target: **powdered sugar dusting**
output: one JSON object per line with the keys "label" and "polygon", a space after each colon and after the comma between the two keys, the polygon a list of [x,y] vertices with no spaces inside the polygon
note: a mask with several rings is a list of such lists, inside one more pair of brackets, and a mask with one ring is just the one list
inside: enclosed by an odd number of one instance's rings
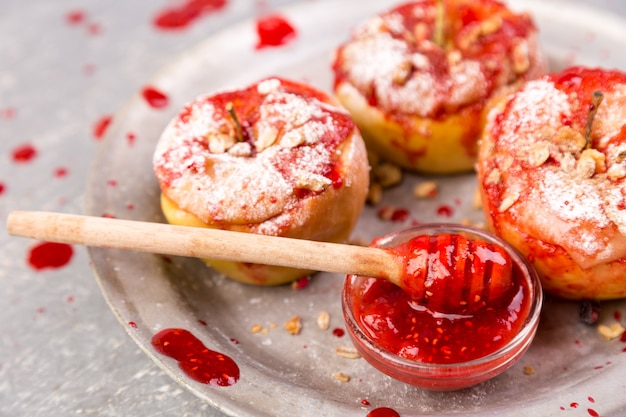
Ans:
{"label": "powdered sugar dusting", "polygon": [[539,234],[540,239],[563,247],[579,265],[584,268],[626,256],[626,207],[624,170],[620,170],[626,160],[624,138],[618,138],[626,123],[624,86],[620,86],[613,91],[605,91],[605,101],[596,115],[593,136],[599,138],[594,143],[601,144],[596,148],[590,148],[584,138],[585,119],[576,122],[577,129],[572,126],[572,117],[580,117],[579,106],[583,105],[576,94],[568,94],[558,88],[548,77],[529,82],[518,92],[510,96],[506,106],[495,108],[490,115],[487,129],[493,137],[496,154],[493,158],[501,175],[502,198],[514,192],[524,195],[509,209],[521,229],[533,235]]}
{"label": "powdered sugar dusting", "polygon": [[[432,117],[442,112],[455,112],[461,107],[481,102],[499,88],[526,76],[537,76],[537,68],[543,68],[541,56],[534,41],[535,31],[527,16],[509,14],[504,4],[488,3],[491,13],[474,12],[473,16],[476,21],[467,21],[457,16],[448,25],[445,32],[449,38],[440,44],[436,43],[436,9],[434,1],[422,1],[403,5],[364,21],[353,32],[352,38],[338,49],[335,69],[337,78],[352,85],[373,104],[390,114],[401,113],[426,117]],[[471,10],[483,7],[479,2],[459,1],[446,3],[446,7]],[[481,36],[486,34],[499,40],[498,47],[481,45]]]}
{"label": "powdered sugar dusting", "polygon": [[556,88],[553,83],[544,79],[531,81],[526,84],[522,91],[513,96],[508,117],[502,122],[502,129],[498,141],[501,146],[519,149],[537,141],[540,131],[551,131],[552,133],[562,125],[562,117],[571,115],[571,111],[567,95]]}

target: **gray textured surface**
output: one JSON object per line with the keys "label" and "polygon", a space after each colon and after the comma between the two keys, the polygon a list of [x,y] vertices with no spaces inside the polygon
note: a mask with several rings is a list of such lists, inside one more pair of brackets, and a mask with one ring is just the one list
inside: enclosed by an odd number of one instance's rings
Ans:
{"label": "gray textured surface", "polygon": [[[216,31],[248,16],[275,9],[290,1],[269,1],[231,0],[225,12],[200,19],[184,31],[166,34],[153,28],[151,18],[169,2],[111,1],[25,0],[0,2],[0,182],[6,187],[0,195],[0,219],[3,225],[10,210],[31,209],[81,213],[87,173],[98,144],[92,134],[92,127],[103,115],[116,113],[136,91],[176,57]],[[109,310],[93,277],[86,250],[79,247],[69,266],[58,270],[35,272],[26,265],[25,256],[33,241],[8,237],[4,227],[0,231],[0,416],[55,416],[78,415],[119,416],[223,416],[163,373],[128,337]],[[34,144],[40,153],[31,163],[20,165],[11,162],[11,150],[24,143]],[[583,1],[626,15],[626,4],[616,0]],[[77,25],[67,25],[66,15],[75,10],[84,10],[86,21]],[[54,174],[56,168],[67,168],[67,175],[58,179]]]}

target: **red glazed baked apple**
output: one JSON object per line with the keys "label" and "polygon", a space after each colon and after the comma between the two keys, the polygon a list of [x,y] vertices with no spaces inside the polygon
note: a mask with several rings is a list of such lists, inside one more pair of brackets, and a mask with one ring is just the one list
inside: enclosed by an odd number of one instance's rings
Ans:
{"label": "red glazed baked apple", "polygon": [[335,75],[335,94],[343,106],[347,108],[360,128],[367,145],[384,159],[411,170],[433,173],[452,173],[472,170],[476,159],[477,141],[484,124],[484,106],[492,97],[517,88],[522,82],[545,74],[545,61],[537,45],[537,31],[529,14],[514,14],[501,2],[494,0],[425,0],[406,3],[369,19],[355,29],[351,38],[337,49],[333,67]]}
{"label": "red glazed baked apple", "polygon": [[[170,122],[158,142],[154,156],[154,168],[162,193],[162,208],[168,223],[213,228],[296,238],[339,242],[348,238],[363,208],[369,181],[369,167],[364,143],[357,128],[348,113],[326,94],[302,83],[276,78],[269,78],[242,89],[201,96],[189,104]],[[206,260],[212,267],[229,277],[243,282],[264,285],[280,284],[291,281],[311,272],[280,267],[222,261]]]}
{"label": "red glazed baked apple", "polygon": [[535,266],[547,292],[570,299],[612,299],[626,296],[626,73],[613,70],[573,67],[528,83],[519,91],[498,103],[489,114],[488,123],[481,141],[477,167],[484,212],[493,231],[522,252]]}

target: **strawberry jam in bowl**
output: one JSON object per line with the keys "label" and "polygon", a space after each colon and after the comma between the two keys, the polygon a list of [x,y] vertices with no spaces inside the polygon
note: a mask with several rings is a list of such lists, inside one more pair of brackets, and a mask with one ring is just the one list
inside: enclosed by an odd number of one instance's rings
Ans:
{"label": "strawberry jam in bowl", "polygon": [[383,279],[348,275],[345,281],[342,296],[342,307],[348,333],[363,358],[380,371],[400,381],[430,390],[445,391],[465,388],[495,377],[513,366],[526,352],[535,336],[543,302],[543,295],[539,278],[528,262],[503,240],[480,229],[455,224],[430,224],[394,232],[376,239],[369,245],[390,251],[404,259],[404,288],[410,285],[410,280],[423,287],[421,292],[411,288],[411,296],[398,286]]}

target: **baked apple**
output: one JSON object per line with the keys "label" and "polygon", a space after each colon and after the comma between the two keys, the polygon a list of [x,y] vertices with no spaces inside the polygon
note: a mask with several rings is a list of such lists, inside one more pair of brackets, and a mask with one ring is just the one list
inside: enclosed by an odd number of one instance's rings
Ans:
{"label": "baked apple", "polygon": [[443,174],[470,171],[476,160],[478,138],[484,125],[486,103],[493,97],[517,88],[524,82],[546,73],[546,62],[538,47],[536,28],[529,14],[515,14],[497,0],[425,0],[406,3],[371,18],[358,26],[350,39],[336,50],[333,66],[335,76],[334,89],[337,98],[350,113],[361,130],[368,147],[386,160],[415,171]]}
{"label": "baked apple", "polygon": [[[278,78],[268,78],[245,88],[202,96],[185,106],[164,130],[155,150],[153,165],[161,190],[161,206],[168,223],[324,241],[340,242],[348,238],[363,208],[368,188],[369,168],[364,142],[350,115],[327,94],[305,84]],[[236,280],[252,284],[271,285],[292,281],[312,272],[281,267],[224,261],[205,260],[215,269]]]}
{"label": "baked apple", "polygon": [[486,128],[480,144],[477,166],[479,186],[488,223],[494,232],[514,246],[534,264],[547,292],[569,299],[612,299],[626,296],[626,74],[615,70],[579,67],[573,67],[527,83],[521,90],[500,101],[489,114]]}

